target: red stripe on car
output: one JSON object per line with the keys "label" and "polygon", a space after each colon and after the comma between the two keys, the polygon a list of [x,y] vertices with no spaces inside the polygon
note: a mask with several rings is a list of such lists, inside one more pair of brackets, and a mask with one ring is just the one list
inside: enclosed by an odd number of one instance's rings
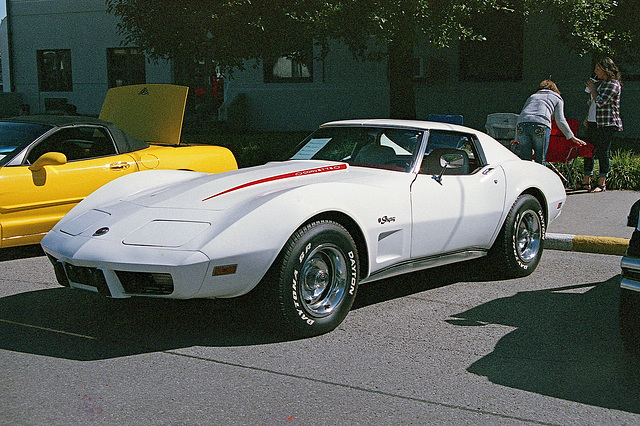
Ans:
{"label": "red stripe on car", "polygon": [[321,167],[293,172],[270,177],[261,179],[246,183],[210,196],[201,201],[204,201],[244,188],[263,183],[295,177],[304,176],[334,171],[343,170],[347,168],[347,164],[340,164],[337,165]]}

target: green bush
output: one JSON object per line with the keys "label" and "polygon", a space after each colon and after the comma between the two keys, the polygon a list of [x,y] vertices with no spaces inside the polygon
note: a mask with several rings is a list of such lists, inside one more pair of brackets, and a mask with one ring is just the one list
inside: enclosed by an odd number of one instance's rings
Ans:
{"label": "green bush", "polygon": [[239,167],[243,168],[263,164],[267,162],[285,159],[295,146],[305,138],[310,132],[240,132],[232,131],[222,128],[197,129],[197,131],[188,128],[182,134],[182,142],[189,144],[202,144],[223,146],[231,150],[236,158]]}
{"label": "green bush", "polygon": [[610,174],[607,180],[607,189],[613,189],[640,190],[640,157],[629,151],[622,151],[618,150],[611,154],[610,170]]}
{"label": "green bush", "polygon": [[[204,144],[225,146],[232,151],[240,167],[248,167],[263,164],[267,162],[285,159],[294,147],[311,132],[269,132],[233,131],[219,124],[205,126],[187,126],[183,131],[183,142],[188,143]],[[607,181],[607,189],[640,190],[640,141],[636,139],[615,138],[612,144],[610,175]],[[584,168],[583,158],[576,158],[572,164],[555,164],[561,174],[571,180],[568,185],[573,186],[582,179]],[[596,185],[598,174],[598,161],[596,161],[592,186]]]}
{"label": "green bush", "polygon": [[[629,150],[619,149],[610,153],[610,172],[606,182],[607,189],[622,190],[640,190],[640,156]],[[555,165],[564,176],[574,176],[574,180],[573,185],[580,182],[584,173],[584,158],[576,158],[572,165]],[[595,187],[599,174],[599,162],[595,161],[593,178],[591,184]]]}

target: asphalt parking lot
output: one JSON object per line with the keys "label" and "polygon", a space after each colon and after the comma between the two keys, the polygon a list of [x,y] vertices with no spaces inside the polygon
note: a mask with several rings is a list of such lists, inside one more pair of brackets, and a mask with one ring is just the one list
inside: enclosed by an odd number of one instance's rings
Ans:
{"label": "asphalt parking lot", "polygon": [[[3,378],[0,382],[0,424],[443,424],[640,424],[640,360],[624,352],[618,333],[617,311],[620,256],[547,249],[537,270],[528,278],[498,281],[484,274],[477,263],[458,264],[361,286],[354,309],[336,331],[310,339],[290,340],[275,338],[242,307],[232,303],[209,301],[139,301],[111,304],[100,298],[58,287],[47,259],[34,249],[0,258],[0,362]],[[638,193],[613,191],[602,194],[576,194],[569,197],[563,217],[548,230],[568,234],[629,237],[625,214]],[[583,212],[583,206],[610,214],[611,224],[601,224],[589,214],[591,228],[564,227],[581,223],[572,212]]]}

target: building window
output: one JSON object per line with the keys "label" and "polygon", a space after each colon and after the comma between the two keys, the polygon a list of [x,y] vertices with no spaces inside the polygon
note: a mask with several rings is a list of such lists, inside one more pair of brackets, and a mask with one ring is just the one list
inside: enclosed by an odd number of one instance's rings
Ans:
{"label": "building window", "polygon": [[264,60],[264,79],[265,83],[283,82],[313,82],[313,59],[312,44],[309,49],[303,56],[303,58],[297,57],[295,58],[282,56],[278,58]]}
{"label": "building window", "polygon": [[141,84],[146,84],[145,60],[145,56],[141,49],[135,48],[111,48],[107,50],[107,61],[108,83],[110,88],[128,85]]}
{"label": "building window", "polygon": [[60,49],[58,50],[38,50],[37,54],[39,85],[39,90],[43,92],[66,91],[72,91],[71,49]]}
{"label": "building window", "polygon": [[465,81],[475,81],[479,82],[496,81],[521,81],[523,70],[523,43],[524,21],[522,13],[517,7],[515,11],[495,10],[475,17],[471,25],[476,32],[482,35],[487,39],[481,41],[467,40],[461,42],[460,59],[460,80]]}

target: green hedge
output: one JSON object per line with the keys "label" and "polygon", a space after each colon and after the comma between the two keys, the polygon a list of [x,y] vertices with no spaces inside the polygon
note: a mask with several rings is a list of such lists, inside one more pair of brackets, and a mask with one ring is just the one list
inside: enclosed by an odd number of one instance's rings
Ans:
{"label": "green hedge", "polygon": [[[632,151],[624,150],[611,151],[610,162],[610,171],[609,176],[606,181],[607,189],[640,190],[640,157]],[[573,169],[579,180],[582,177],[584,169],[584,162],[582,158],[576,158],[573,167]],[[594,172],[592,182],[592,186],[596,184],[599,173],[599,162],[595,160]]]}
{"label": "green hedge", "polygon": [[[240,167],[248,167],[263,164],[267,162],[285,159],[294,147],[311,132],[242,132],[211,126],[206,131],[201,128],[183,131],[183,142],[224,146],[230,149],[234,154]],[[612,144],[610,176],[607,180],[607,189],[640,190],[640,140],[627,138],[615,138]],[[584,167],[582,158],[576,158],[571,165],[561,164],[556,164],[562,174],[566,176],[573,176],[577,182],[582,178]],[[598,161],[595,161],[594,179],[591,185],[595,185],[598,174]]]}
{"label": "green hedge", "polygon": [[239,167],[243,168],[263,164],[270,161],[286,159],[295,146],[312,132],[244,132],[222,131],[213,130],[209,132],[183,132],[182,143],[217,145],[229,148],[236,158]]}

